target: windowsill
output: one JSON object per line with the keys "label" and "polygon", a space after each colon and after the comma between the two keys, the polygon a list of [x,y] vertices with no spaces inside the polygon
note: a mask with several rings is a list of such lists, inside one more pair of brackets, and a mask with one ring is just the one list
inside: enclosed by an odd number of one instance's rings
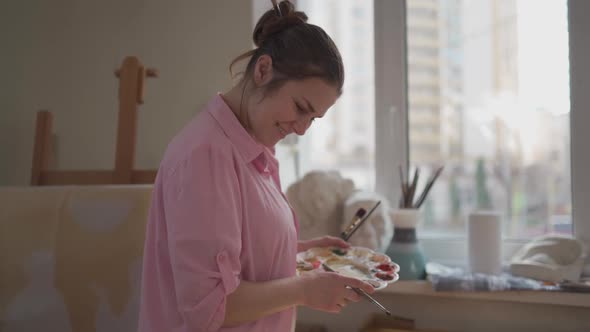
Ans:
{"label": "windowsill", "polygon": [[380,291],[381,294],[396,294],[450,298],[461,300],[477,300],[524,303],[533,304],[538,304],[568,306],[590,308],[590,293],[577,293],[559,292],[537,291],[512,291],[490,292],[462,292],[458,291],[454,292],[442,292],[434,291],[430,282],[426,281],[399,281],[392,284],[387,288]]}

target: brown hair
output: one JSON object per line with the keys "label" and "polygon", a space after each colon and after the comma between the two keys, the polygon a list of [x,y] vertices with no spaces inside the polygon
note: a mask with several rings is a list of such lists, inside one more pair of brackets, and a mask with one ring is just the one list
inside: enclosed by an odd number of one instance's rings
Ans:
{"label": "brown hair", "polygon": [[258,21],[253,32],[253,40],[256,48],[241,55],[234,59],[230,65],[230,74],[234,65],[239,61],[250,58],[241,80],[248,80],[252,75],[256,62],[261,55],[268,54],[272,59],[274,78],[266,87],[267,92],[274,90],[289,80],[300,80],[313,77],[322,79],[336,87],[339,95],[341,94],[344,81],[344,70],[341,56],[335,44],[322,28],[308,23],[306,13],[294,10],[294,5],[287,0],[278,3],[279,8],[267,11]]}

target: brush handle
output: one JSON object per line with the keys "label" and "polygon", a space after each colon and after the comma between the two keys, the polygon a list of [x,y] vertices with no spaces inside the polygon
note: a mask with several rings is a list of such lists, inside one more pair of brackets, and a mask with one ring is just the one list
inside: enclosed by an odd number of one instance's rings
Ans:
{"label": "brush handle", "polygon": [[349,287],[358,294],[365,297],[367,299],[375,305],[386,314],[389,316],[391,316],[392,315],[390,311],[387,309],[381,304],[367,293],[363,290],[359,288]]}
{"label": "brush handle", "polygon": [[346,233],[347,234],[342,234],[342,239],[346,241],[348,241],[354,232],[365,222],[379,205],[380,205],[381,201],[378,201],[374,207],[367,213],[364,216],[364,217],[354,223],[355,224],[351,231]]}
{"label": "brush handle", "polygon": [[426,198],[426,197],[434,183],[443,170],[443,167],[440,167],[429,180],[425,188],[417,202],[415,208],[418,209],[422,205]]}
{"label": "brush handle", "polygon": [[406,207],[407,195],[408,195],[407,188],[407,184],[404,177],[403,172],[402,166],[400,164],[399,166],[400,186],[401,186],[402,192],[402,196],[401,200],[402,208]]}
{"label": "brush handle", "polygon": [[[356,292],[358,294],[365,297],[367,299],[374,304],[381,310],[388,315],[391,316],[391,312],[387,309],[381,304],[362,289],[348,286],[346,287],[349,288]],[[322,263],[322,267],[327,271],[330,272],[339,273],[334,270],[324,263]]]}
{"label": "brush handle", "polygon": [[416,193],[417,185],[420,172],[420,168],[416,168],[412,182],[410,186],[408,196],[407,194],[406,208],[413,208],[414,197]]}

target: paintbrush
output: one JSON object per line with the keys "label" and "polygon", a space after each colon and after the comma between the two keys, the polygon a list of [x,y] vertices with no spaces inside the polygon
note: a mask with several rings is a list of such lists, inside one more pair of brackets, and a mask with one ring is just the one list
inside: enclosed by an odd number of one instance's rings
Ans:
{"label": "paintbrush", "polygon": [[[366,221],[379,205],[380,205],[381,201],[378,201],[369,212],[370,213],[366,214],[363,213],[364,217],[360,217],[363,219],[357,219],[348,227],[346,232],[341,233],[341,238],[346,241],[350,240],[349,239],[356,230]],[[359,210],[363,210],[365,209],[360,208]],[[359,213],[357,210],[357,214]]]}
{"label": "paintbrush", "polygon": [[341,233],[340,237],[346,241],[350,232],[352,232],[352,231],[364,216],[366,214],[366,210],[363,208],[361,208],[357,210],[357,211],[348,227],[344,230]]}
{"label": "paintbrush", "polygon": [[434,183],[443,170],[444,166],[440,166],[431,177],[428,182],[424,190],[415,205],[415,208],[418,209],[422,205]]}
{"label": "paintbrush", "polygon": [[411,207],[413,206],[414,198],[416,192],[418,180],[420,172],[419,168],[416,168],[412,182],[409,189],[406,205],[407,207]]}
{"label": "paintbrush", "polygon": [[400,181],[402,192],[402,200],[400,206],[400,208],[406,207],[407,188],[407,184],[404,177],[403,172],[402,166],[400,164],[399,166],[399,171]]}

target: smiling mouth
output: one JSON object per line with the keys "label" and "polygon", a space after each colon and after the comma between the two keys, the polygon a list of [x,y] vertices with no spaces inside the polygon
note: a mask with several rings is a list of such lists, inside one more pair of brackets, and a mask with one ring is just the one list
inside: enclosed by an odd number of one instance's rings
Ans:
{"label": "smiling mouth", "polygon": [[276,122],[276,127],[277,127],[280,133],[283,138],[288,135],[287,131],[286,131],[277,123]]}

